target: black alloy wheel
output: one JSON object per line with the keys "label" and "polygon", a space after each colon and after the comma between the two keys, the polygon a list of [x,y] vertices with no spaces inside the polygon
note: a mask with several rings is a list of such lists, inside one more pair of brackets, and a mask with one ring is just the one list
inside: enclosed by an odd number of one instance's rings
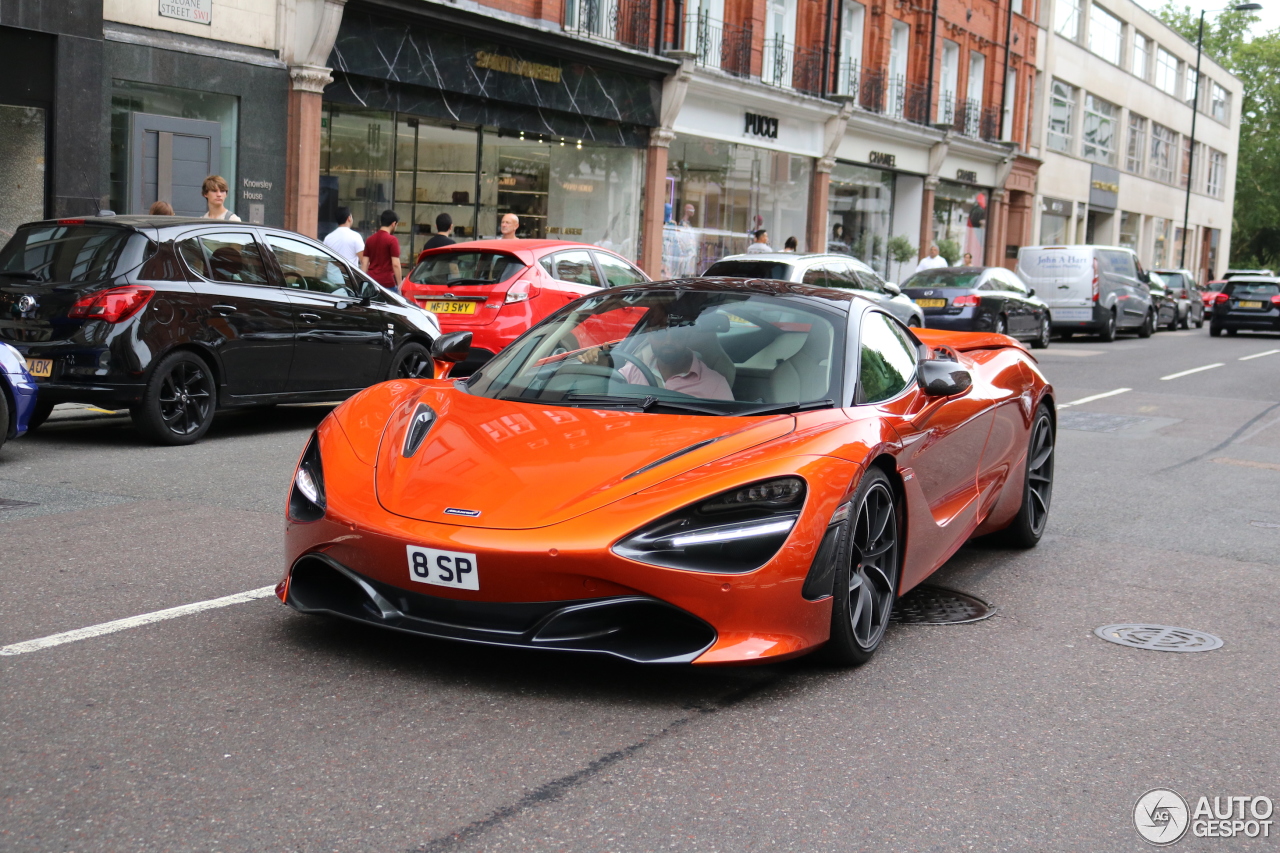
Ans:
{"label": "black alloy wheel", "polygon": [[1055,435],[1053,421],[1047,406],[1043,404],[1037,410],[1030,433],[1021,506],[1013,521],[1002,533],[1002,538],[1010,545],[1021,548],[1032,548],[1038,544],[1046,527],[1053,489]]}
{"label": "black alloy wheel", "polygon": [[1117,322],[1114,308],[1109,314],[1102,330],[1100,331],[1099,336],[1102,342],[1112,342],[1116,339]]}
{"label": "black alloy wheel", "polygon": [[[1179,327],[1179,320],[1180,310],[1176,307],[1174,308],[1173,314],[1166,328],[1169,331],[1176,331]],[[1187,328],[1187,324],[1184,320],[1181,328]]]}
{"label": "black alloy wheel", "polygon": [[1190,305],[1188,306],[1186,314],[1182,316],[1179,323],[1179,327],[1184,330],[1190,329],[1192,309]]}
{"label": "black alloy wheel", "polygon": [[216,408],[217,389],[210,368],[199,356],[187,351],[177,351],[164,358],[155,368],[143,394],[142,401],[130,409],[131,418],[138,429],[155,443],[166,445],[188,445],[198,440],[209,430]]}
{"label": "black alloy wheel", "polygon": [[846,666],[858,666],[870,660],[882,641],[897,597],[900,571],[900,541],[902,529],[896,499],[888,477],[879,469],[872,466],[864,477],[852,505],[853,511],[846,523],[845,542],[834,582],[831,637],[824,651],[825,657],[833,663]]}
{"label": "black alloy wheel", "polygon": [[1205,320],[1203,308],[1197,319],[1195,320],[1194,325],[1197,330],[1203,327]]}
{"label": "black alloy wheel", "polygon": [[394,356],[387,376],[388,380],[399,379],[427,379],[434,378],[434,364],[429,351],[423,345],[410,341],[400,348]]}
{"label": "black alloy wheel", "polygon": [[1035,339],[1032,340],[1031,345],[1033,349],[1044,349],[1049,347],[1051,339],[1051,324],[1047,315],[1042,317],[1040,322],[1039,331]]}
{"label": "black alloy wheel", "polygon": [[1142,323],[1137,330],[1137,336],[1143,339],[1150,338],[1156,329],[1156,320],[1154,311],[1148,311]]}

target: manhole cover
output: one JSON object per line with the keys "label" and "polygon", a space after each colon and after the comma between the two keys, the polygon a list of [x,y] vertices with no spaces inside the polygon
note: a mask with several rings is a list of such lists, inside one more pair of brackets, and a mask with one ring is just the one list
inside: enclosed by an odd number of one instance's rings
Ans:
{"label": "manhole cover", "polygon": [[1064,429],[1103,432],[1115,432],[1149,420],[1150,418],[1101,413],[1073,411],[1063,413],[1059,416],[1058,425],[1060,429]]}
{"label": "manhole cover", "polygon": [[37,506],[37,503],[8,499],[0,498],[0,511],[24,507]]}
{"label": "manhole cover", "polygon": [[908,624],[955,624],[979,621],[988,618],[996,612],[996,608],[977,598],[960,592],[939,587],[921,585],[910,591],[899,600],[891,617],[891,621]]}
{"label": "manhole cover", "polygon": [[1135,648],[1173,652],[1200,652],[1213,650],[1222,647],[1223,641],[1218,637],[1198,630],[1159,625],[1141,624],[1115,624],[1097,628],[1094,632],[1096,636],[1113,643]]}

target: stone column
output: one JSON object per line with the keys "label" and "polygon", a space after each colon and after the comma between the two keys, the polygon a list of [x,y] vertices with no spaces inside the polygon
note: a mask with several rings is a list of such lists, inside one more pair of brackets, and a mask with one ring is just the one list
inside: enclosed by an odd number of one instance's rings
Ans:
{"label": "stone column", "polygon": [[[834,163],[828,158],[820,158],[815,161],[811,182],[807,220],[806,245],[799,248],[800,252],[826,252],[826,241],[829,200],[830,174]],[[777,240],[786,238],[780,235],[775,240],[774,246],[778,249]]]}
{"label": "stone column", "polygon": [[932,243],[932,220],[936,189],[939,181],[936,176],[925,177],[921,206],[920,235],[918,257],[922,259],[927,256],[929,247]]}
{"label": "stone column", "polygon": [[987,228],[986,239],[984,247],[984,266],[1003,266],[1003,249],[1007,227],[1008,207],[1005,203],[1006,192],[1002,189],[996,189],[991,192],[988,204]]}
{"label": "stone column", "polygon": [[291,81],[287,111],[286,192],[285,228],[315,238],[318,228],[318,195],[320,163],[322,94],[325,86],[332,81],[329,68],[316,66],[294,66],[289,69]]}
{"label": "stone column", "polygon": [[673,131],[665,128],[653,128],[650,135],[650,144],[646,154],[646,161],[643,203],[643,219],[641,227],[641,254],[639,265],[652,279],[661,279],[667,277],[662,261],[664,220],[666,197],[666,183],[669,146],[675,135]]}

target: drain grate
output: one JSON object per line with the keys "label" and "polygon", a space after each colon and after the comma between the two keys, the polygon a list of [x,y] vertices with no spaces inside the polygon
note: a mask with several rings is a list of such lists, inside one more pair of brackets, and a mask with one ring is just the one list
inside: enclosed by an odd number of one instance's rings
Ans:
{"label": "drain grate", "polygon": [[913,589],[899,600],[891,616],[891,621],[906,624],[958,624],[980,621],[993,615],[997,611],[994,606],[967,594],[939,587],[923,585]]}
{"label": "drain grate", "polygon": [[1115,432],[1150,420],[1150,418],[1101,413],[1072,411],[1063,413],[1059,416],[1058,425],[1060,429],[1102,432]]}
{"label": "drain grate", "polygon": [[0,498],[0,511],[25,507],[37,506],[37,503],[23,501],[11,499]]}
{"label": "drain grate", "polygon": [[1162,625],[1140,624],[1115,624],[1097,628],[1094,632],[1096,636],[1113,643],[1134,648],[1172,652],[1199,652],[1215,650],[1223,646],[1223,641],[1217,636],[1196,630]]}

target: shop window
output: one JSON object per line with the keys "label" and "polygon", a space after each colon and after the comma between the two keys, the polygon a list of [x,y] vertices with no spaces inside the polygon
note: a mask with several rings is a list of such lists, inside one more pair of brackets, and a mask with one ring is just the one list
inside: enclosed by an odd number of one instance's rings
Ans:
{"label": "shop window", "polygon": [[960,261],[965,253],[972,254],[974,266],[985,266],[984,256],[988,195],[988,190],[948,181],[940,181],[935,193],[933,216],[933,242],[937,244],[942,255],[953,265]]}
{"label": "shop window", "polygon": [[[894,173],[845,163],[836,163],[830,175],[828,221],[831,229],[825,251],[849,255],[857,258],[882,274],[887,275],[889,266],[888,243],[892,223]],[[822,247],[812,247],[816,252]]]}
{"label": "shop window", "polygon": [[1070,153],[1072,146],[1072,133],[1075,103],[1074,89],[1063,81],[1054,80],[1052,83],[1049,116],[1048,139],[1048,148]]}
{"label": "shop window", "polygon": [[1086,93],[1082,132],[1082,156],[1090,160],[1108,165],[1114,165],[1116,152],[1115,137],[1116,118],[1119,111],[1116,106],[1091,94]]}
{"label": "shop window", "polygon": [[1140,215],[1132,212],[1122,212],[1121,216],[1119,236],[1119,245],[1137,252],[1139,235]]}
{"label": "shop window", "polygon": [[1066,245],[1070,243],[1069,234],[1070,217],[1062,213],[1043,211],[1041,217],[1040,238],[1039,242],[1043,245]]}
{"label": "shop window", "polygon": [[1128,143],[1127,143],[1125,167],[1127,171],[1139,175],[1143,174],[1143,159],[1146,148],[1147,128],[1147,119],[1131,112],[1129,116]]}
{"label": "shop window", "polygon": [[0,199],[0,235],[5,242],[22,223],[44,219],[46,138],[46,112],[41,108],[0,105],[0,163],[4,164],[4,184],[3,195]]}

